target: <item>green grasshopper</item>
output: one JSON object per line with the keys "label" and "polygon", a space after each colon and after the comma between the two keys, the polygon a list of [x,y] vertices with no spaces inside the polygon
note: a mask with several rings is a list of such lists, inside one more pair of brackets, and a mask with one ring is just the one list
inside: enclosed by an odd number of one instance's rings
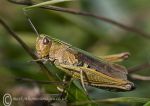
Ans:
{"label": "green grasshopper", "polygon": [[50,37],[46,35],[42,34],[43,35],[38,36],[36,42],[36,50],[40,61],[50,61],[58,68],[62,70],[67,74],[76,79],[82,80],[81,81],[81,83],[84,88],[84,84],[88,84],[88,85],[100,88],[103,88],[111,90],[125,91],[129,91],[134,89],[134,84],[131,82],[127,80],[127,69],[124,67],[120,65],[114,63],[112,62],[119,61],[121,60],[119,59],[123,59],[128,57],[128,53],[122,53],[117,55],[113,55],[100,58],[92,55],[87,52],[72,46],[72,45],[66,43],[55,38]]}
{"label": "green grasshopper", "polygon": [[67,43],[62,41],[55,38],[53,38],[44,34],[39,35],[37,31],[29,18],[27,16],[27,18],[31,25],[34,30],[38,36],[36,40],[36,49],[39,59],[35,60],[36,61],[50,62],[54,64],[55,66],[63,71],[70,76],[75,79],[79,79],[81,82],[81,84],[85,91],[86,91],[85,86],[85,84],[95,87],[104,89],[120,91],[130,91],[134,89],[134,83],[131,82],[127,80],[127,73],[128,75],[127,69],[123,66],[117,64],[114,62],[118,62],[128,58],[129,54],[128,53],[124,53],[113,55],[102,57],[96,57],[85,51],[77,48]]}

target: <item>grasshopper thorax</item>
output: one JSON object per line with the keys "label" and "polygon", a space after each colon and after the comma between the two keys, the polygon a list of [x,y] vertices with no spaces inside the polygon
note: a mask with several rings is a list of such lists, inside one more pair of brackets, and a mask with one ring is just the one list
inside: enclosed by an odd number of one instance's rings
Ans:
{"label": "grasshopper thorax", "polygon": [[43,35],[39,35],[41,36],[37,37],[36,42],[36,48],[37,54],[39,58],[48,58],[50,50],[51,44],[52,46],[52,42],[47,36]]}

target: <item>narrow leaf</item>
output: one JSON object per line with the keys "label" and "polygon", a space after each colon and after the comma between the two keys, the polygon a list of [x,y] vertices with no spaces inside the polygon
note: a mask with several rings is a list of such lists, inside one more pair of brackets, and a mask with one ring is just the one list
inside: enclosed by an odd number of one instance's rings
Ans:
{"label": "narrow leaf", "polygon": [[143,105],[145,106],[150,106],[150,101],[149,101],[145,104]]}
{"label": "narrow leaf", "polygon": [[52,1],[48,1],[37,4],[30,6],[24,8],[24,10],[30,9],[33,8],[39,7],[47,5],[50,5],[63,2],[68,1],[73,1],[71,0],[50,0]]}
{"label": "narrow leaf", "polygon": [[[118,98],[114,98],[108,99],[96,100],[90,101],[76,102],[70,105],[78,105],[89,104],[98,103],[113,104],[117,103],[130,104],[143,104],[149,101],[150,101],[150,98],[145,98],[131,97],[122,97]],[[146,106],[148,106],[147,104]]]}

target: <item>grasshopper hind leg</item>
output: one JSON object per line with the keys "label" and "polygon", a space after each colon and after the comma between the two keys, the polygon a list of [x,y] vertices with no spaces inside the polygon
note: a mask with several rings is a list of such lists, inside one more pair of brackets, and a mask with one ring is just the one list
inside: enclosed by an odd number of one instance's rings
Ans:
{"label": "grasshopper hind leg", "polygon": [[99,57],[107,61],[112,62],[120,62],[125,60],[129,57],[130,53],[126,52],[124,52],[122,53],[112,55],[104,56]]}

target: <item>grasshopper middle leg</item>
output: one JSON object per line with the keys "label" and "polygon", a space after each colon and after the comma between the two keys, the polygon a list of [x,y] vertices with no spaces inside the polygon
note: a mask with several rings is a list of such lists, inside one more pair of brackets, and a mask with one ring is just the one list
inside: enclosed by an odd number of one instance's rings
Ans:
{"label": "grasshopper middle leg", "polygon": [[[60,65],[55,66],[65,71],[70,74],[73,78],[78,76],[79,80],[80,78],[81,84],[86,94],[87,95],[88,95],[87,91],[85,87],[85,83],[84,82],[85,80],[88,81],[88,79],[85,72],[79,67],[75,66],[66,65],[62,64],[58,64]],[[75,73],[76,73],[76,74],[75,75]]]}

